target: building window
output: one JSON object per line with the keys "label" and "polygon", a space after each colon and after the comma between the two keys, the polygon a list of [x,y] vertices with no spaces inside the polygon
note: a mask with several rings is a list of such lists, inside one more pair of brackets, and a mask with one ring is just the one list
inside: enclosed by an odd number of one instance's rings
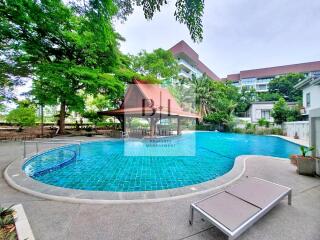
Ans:
{"label": "building window", "polygon": [[241,83],[247,85],[251,85],[255,84],[256,78],[248,78],[246,79],[241,79]]}
{"label": "building window", "polygon": [[263,118],[267,120],[271,119],[270,118],[270,110],[261,110],[261,118]]}
{"label": "building window", "polygon": [[307,93],[306,96],[306,107],[310,107],[311,103],[311,98],[310,93]]}
{"label": "building window", "polygon": [[267,85],[257,85],[256,88],[257,90],[266,91],[268,90]]}
{"label": "building window", "polygon": [[274,79],[270,77],[268,78],[261,78],[257,79],[257,84],[267,84],[272,80]]}
{"label": "building window", "polygon": [[320,71],[313,71],[315,72],[311,72],[310,75],[313,77],[319,77],[320,75]]}

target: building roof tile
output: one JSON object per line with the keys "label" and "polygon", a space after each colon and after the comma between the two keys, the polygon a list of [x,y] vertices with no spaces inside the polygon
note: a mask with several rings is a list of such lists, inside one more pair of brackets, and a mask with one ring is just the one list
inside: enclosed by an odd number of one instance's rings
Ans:
{"label": "building roof tile", "polygon": [[175,56],[182,54],[186,55],[189,59],[193,61],[193,62],[201,72],[206,74],[209,77],[214,80],[220,80],[220,78],[211,70],[202,62],[199,59],[199,55],[184,41],[182,40],[169,49]]}

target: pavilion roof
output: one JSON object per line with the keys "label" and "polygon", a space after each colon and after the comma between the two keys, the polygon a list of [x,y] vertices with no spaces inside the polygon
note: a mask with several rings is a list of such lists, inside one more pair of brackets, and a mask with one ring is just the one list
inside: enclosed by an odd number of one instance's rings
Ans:
{"label": "pavilion roof", "polygon": [[175,99],[167,89],[161,87],[157,84],[152,84],[139,80],[134,80],[132,84],[128,87],[124,100],[119,109],[112,110],[99,112],[99,114],[103,115],[116,116],[123,115],[127,116],[146,117],[150,116],[152,114],[158,116],[158,115],[169,116],[179,116],[189,118],[200,118],[200,116],[195,113],[188,112],[183,110],[180,106]]}

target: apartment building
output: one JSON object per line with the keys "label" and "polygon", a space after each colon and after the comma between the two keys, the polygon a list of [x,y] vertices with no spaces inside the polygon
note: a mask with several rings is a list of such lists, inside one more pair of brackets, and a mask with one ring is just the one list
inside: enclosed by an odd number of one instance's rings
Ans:
{"label": "apartment building", "polygon": [[275,67],[265,68],[250,70],[240,71],[240,73],[228,75],[226,79],[232,81],[234,85],[240,88],[254,88],[258,92],[268,92],[268,85],[271,80],[282,75],[290,73],[302,73],[309,77],[316,76],[320,76],[320,61],[315,61],[317,62],[312,62],[296,64],[280,66]]}
{"label": "apartment building", "polygon": [[316,109],[320,109],[320,75],[317,77],[313,76],[309,77],[299,83],[294,87],[303,91],[303,105],[304,109],[302,114],[305,115],[309,115],[309,112],[312,111]]}
{"label": "apartment building", "polygon": [[205,74],[209,77],[214,80],[220,80],[220,78],[210,69],[202,62],[200,61],[198,53],[195,52],[186,42],[182,40],[175,45],[169,49],[173,54],[177,60],[181,70],[180,71],[179,76],[181,79],[185,78],[190,79],[194,74],[197,78]]}

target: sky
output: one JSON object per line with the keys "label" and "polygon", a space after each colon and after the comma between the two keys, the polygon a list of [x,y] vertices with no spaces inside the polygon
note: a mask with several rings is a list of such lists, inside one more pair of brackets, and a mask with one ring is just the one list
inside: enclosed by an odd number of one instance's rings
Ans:
{"label": "sky", "polygon": [[252,69],[320,60],[320,0],[209,0],[205,0],[205,10],[203,21],[204,40],[198,44],[191,40],[187,27],[174,20],[175,1],[169,0],[169,4],[162,8],[151,21],[145,20],[142,9],[136,7],[134,12],[124,24],[118,21],[114,23],[115,29],[127,40],[121,43],[121,52],[135,54],[144,49],[148,51],[158,48],[168,49],[181,40],[186,41],[199,55],[201,61],[220,77],[224,77],[228,74],[237,73],[242,70]]}
{"label": "sky", "polygon": [[[203,42],[196,44],[191,39],[187,27],[175,21],[174,15],[175,5],[175,0],[168,0],[169,4],[162,7],[161,12],[156,13],[151,21],[145,20],[142,9],[136,8],[133,14],[123,24],[119,21],[114,22],[115,29],[127,40],[121,43],[121,52],[135,54],[144,49],[148,51],[158,48],[168,49],[181,40],[185,41],[199,54],[200,60],[221,78],[233,73],[243,70],[314,61],[320,61],[320,0],[314,0],[205,0],[205,10],[203,18]],[[17,95],[30,89],[31,81],[27,85],[16,89]]]}

